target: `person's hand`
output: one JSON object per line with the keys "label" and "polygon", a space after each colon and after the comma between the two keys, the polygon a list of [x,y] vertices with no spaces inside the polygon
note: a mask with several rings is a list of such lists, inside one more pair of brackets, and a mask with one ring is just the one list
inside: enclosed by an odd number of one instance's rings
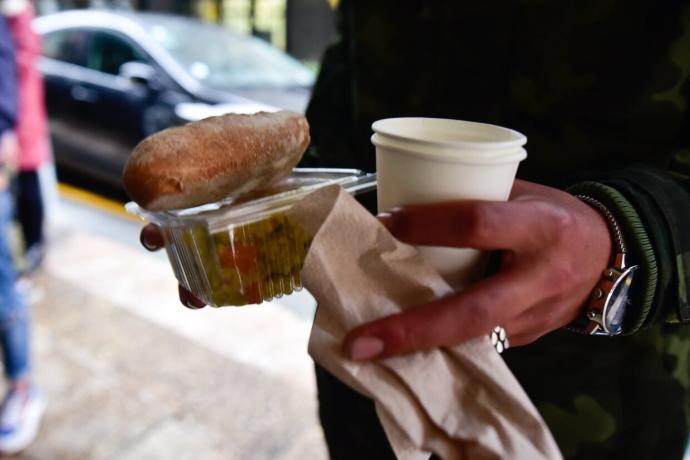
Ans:
{"label": "person's hand", "polygon": [[12,131],[4,132],[0,138],[0,163],[9,169],[15,169],[19,158],[19,143],[16,134]]}
{"label": "person's hand", "polygon": [[516,181],[509,202],[463,201],[401,207],[379,218],[397,238],[410,244],[461,247],[503,251],[501,266],[497,273],[476,283],[459,293],[360,326],[350,331],[344,343],[345,354],[356,360],[387,357],[436,347],[451,346],[488,333],[498,324],[506,329],[511,346],[527,344],[577,318],[611,257],[612,242],[606,221],[597,211],[573,196],[559,190],[523,181]]}
{"label": "person's hand", "polygon": [[[140,242],[148,251],[156,251],[164,247],[164,241],[163,236],[160,231],[159,227],[154,224],[149,224],[142,228],[140,235]],[[182,304],[191,309],[199,309],[204,307],[205,303],[196,297],[183,287],[178,285],[180,301]]]}
{"label": "person's hand", "polygon": [[19,157],[19,144],[16,135],[12,130],[4,133],[0,136],[0,190],[7,190],[10,184],[11,174],[15,171]]}

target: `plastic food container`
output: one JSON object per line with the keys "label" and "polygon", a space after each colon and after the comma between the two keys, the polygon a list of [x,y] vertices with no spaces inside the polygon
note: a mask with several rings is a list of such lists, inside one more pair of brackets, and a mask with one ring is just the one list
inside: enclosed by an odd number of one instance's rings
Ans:
{"label": "plastic food container", "polygon": [[303,288],[300,274],[312,238],[287,213],[291,206],[310,193],[322,187],[337,184],[353,194],[374,190],[376,186],[376,175],[349,169],[295,169],[292,174],[279,183],[260,191],[193,208],[161,212],[148,211],[131,202],[126,205],[127,210],[159,226],[162,231],[169,260],[179,283],[209,305],[217,307],[231,305],[236,306],[261,303]]}

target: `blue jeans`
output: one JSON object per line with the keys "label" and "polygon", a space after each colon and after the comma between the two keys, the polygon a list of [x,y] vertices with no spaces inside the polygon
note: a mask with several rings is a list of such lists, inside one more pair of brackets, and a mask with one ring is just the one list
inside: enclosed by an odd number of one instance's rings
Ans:
{"label": "blue jeans", "polygon": [[28,308],[24,300],[17,291],[16,284],[17,277],[11,250],[9,236],[9,227],[13,217],[13,199],[11,193],[7,190],[0,190],[0,345],[6,376],[11,380],[16,380],[27,375],[30,371],[29,326]]}

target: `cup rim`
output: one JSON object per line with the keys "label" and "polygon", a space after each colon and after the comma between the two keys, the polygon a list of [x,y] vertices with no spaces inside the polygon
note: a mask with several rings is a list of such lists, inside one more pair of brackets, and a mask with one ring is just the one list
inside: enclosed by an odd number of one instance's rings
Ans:
{"label": "cup rim", "polygon": [[401,145],[395,142],[390,142],[382,141],[379,133],[374,133],[371,138],[371,142],[377,147],[377,157],[379,154],[379,148],[384,148],[395,151],[396,153],[418,158],[428,158],[437,161],[455,164],[482,165],[493,165],[519,162],[523,160],[527,157],[527,153],[525,149],[521,147],[506,150],[505,148],[494,154],[485,154],[491,151],[476,151],[470,154],[457,155],[456,153],[452,153],[449,148],[444,149],[440,151],[431,151],[426,150],[427,146],[421,144],[418,146],[412,143]]}
{"label": "cup rim", "polygon": [[[371,127],[375,133],[388,137],[395,141],[411,142],[418,144],[432,147],[453,148],[469,148],[475,150],[500,151],[521,147],[526,144],[527,140],[526,136],[515,130],[496,125],[485,123],[462,120],[428,117],[395,117],[376,120]],[[486,132],[494,131],[505,136],[505,140],[476,140],[440,140],[422,136],[410,135],[405,135],[393,129],[392,125],[407,121],[416,121],[420,123],[439,122],[445,125],[456,125],[457,129],[475,128]]]}

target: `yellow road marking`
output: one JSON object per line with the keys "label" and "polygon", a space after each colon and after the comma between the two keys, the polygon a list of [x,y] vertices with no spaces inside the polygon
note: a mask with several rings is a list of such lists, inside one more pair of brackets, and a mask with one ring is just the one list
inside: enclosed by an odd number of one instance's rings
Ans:
{"label": "yellow road marking", "polygon": [[91,206],[123,218],[136,221],[141,222],[139,218],[127,212],[126,211],[123,204],[114,200],[109,199],[88,191],[63,183],[59,183],[58,188],[59,194],[63,197]]}

